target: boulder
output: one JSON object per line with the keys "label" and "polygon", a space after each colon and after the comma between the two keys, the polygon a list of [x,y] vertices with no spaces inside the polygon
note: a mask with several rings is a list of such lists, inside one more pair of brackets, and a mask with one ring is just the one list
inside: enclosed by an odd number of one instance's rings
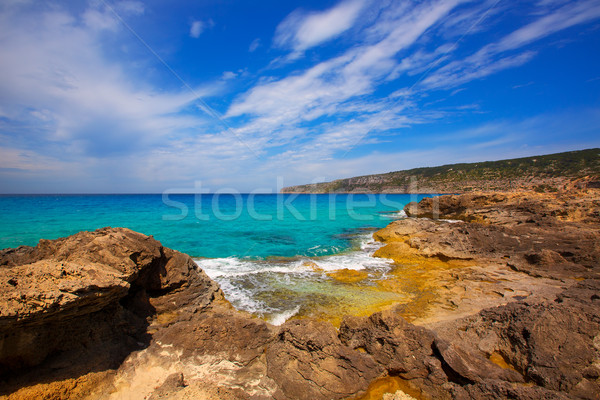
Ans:
{"label": "boulder", "polygon": [[164,247],[151,237],[122,228],[105,228],[92,232],[81,232],[72,236],[55,240],[43,240],[35,247],[23,247],[0,251],[0,375],[31,368],[45,362],[54,366],[67,365],[75,359],[78,365],[88,364],[82,371],[117,367],[128,353],[148,344],[146,316],[155,312],[149,298],[187,288],[194,288],[194,307],[201,308],[223,295],[218,286],[196,267],[190,257]]}

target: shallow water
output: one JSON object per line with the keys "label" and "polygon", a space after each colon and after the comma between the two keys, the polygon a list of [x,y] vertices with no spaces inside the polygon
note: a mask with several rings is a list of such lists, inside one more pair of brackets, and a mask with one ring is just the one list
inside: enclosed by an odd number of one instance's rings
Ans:
{"label": "shallow water", "polygon": [[[354,235],[350,242],[354,243],[351,249],[341,254],[318,257],[298,257],[261,260],[253,260],[233,258],[207,259],[196,259],[197,264],[222,287],[228,299],[236,308],[247,311],[264,318],[274,324],[279,325],[292,316],[309,316],[337,323],[342,315],[362,315],[368,310],[380,309],[388,305],[406,300],[406,295],[388,290],[384,290],[376,283],[386,277],[392,266],[390,260],[370,257],[380,245],[372,239],[372,232],[364,233]],[[344,274],[335,274],[334,271],[359,271],[363,273],[346,278]]]}
{"label": "shallow water", "polygon": [[[388,261],[369,256],[379,247],[372,239],[372,233],[402,215],[401,209],[410,201],[417,201],[429,195],[299,195],[291,194],[251,195],[247,194],[193,195],[94,195],[0,196],[0,248],[34,245],[41,239],[52,239],[70,235],[82,230],[93,230],[104,226],[125,227],[153,236],[166,246],[191,255],[202,269],[220,284],[227,297],[237,308],[251,312],[277,324],[294,315],[329,318],[339,314],[356,314],[403,300],[403,294],[381,289],[377,282],[384,278],[391,267]],[[365,271],[365,279],[341,280],[329,272],[344,269]]]}

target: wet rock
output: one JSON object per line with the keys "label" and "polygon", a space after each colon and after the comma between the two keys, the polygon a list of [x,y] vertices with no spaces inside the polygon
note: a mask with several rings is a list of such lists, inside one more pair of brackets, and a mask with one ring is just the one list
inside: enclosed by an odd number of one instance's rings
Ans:
{"label": "wet rock", "polygon": [[368,278],[369,274],[365,271],[361,271],[353,270],[347,268],[327,273],[328,276],[340,282],[346,283],[350,283],[350,284],[359,282],[364,280]]}

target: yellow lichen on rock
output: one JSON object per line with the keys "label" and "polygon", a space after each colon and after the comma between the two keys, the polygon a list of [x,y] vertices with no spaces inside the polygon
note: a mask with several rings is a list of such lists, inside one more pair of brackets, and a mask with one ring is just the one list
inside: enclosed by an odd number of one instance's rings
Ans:
{"label": "yellow lichen on rock", "polygon": [[318,264],[312,261],[304,261],[302,264],[302,266],[310,268],[315,272],[322,272],[323,270]]}
{"label": "yellow lichen on rock", "polygon": [[[380,290],[403,294],[407,296],[405,302],[399,303],[397,309],[407,320],[412,321],[426,316],[435,305],[439,305],[440,299],[439,293],[444,290],[444,286],[448,283],[451,271],[458,268],[470,267],[476,265],[476,261],[466,258],[459,258],[461,254],[457,254],[442,248],[434,252],[430,251],[426,252],[411,245],[424,235],[420,227],[424,225],[435,230],[439,222],[419,220],[400,220],[376,232],[373,238],[386,244],[376,251],[373,256],[393,260],[395,265],[386,278],[377,282]],[[445,308],[452,307],[452,304],[445,304]]]}
{"label": "yellow lichen on rock", "polygon": [[353,270],[346,268],[330,272],[326,274],[337,281],[350,284],[359,282],[364,280],[369,277],[369,273],[365,271]]}
{"label": "yellow lichen on rock", "polygon": [[356,400],[416,400],[422,398],[420,392],[416,389],[412,387],[410,383],[398,377],[392,376],[387,376],[377,379],[370,384],[366,393]]}
{"label": "yellow lichen on rock", "polygon": [[515,367],[507,362],[505,358],[499,353],[498,352],[494,352],[489,356],[489,360],[496,365],[500,366],[502,368],[517,371]]}

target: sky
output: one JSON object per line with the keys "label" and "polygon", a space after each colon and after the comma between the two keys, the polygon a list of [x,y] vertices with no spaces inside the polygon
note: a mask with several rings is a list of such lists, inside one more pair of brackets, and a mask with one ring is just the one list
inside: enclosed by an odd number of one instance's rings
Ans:
{"label": "sky", "polygon": [[0,193],[145,193],[209,191],[274,192],[285,186],[448,163],[485,161],[600,147],[600,0],[476,1],[446,0],[419,1],[353,0],[332,1],[230,0],[124,0],[55,1],[3,0],[0,4]]}

